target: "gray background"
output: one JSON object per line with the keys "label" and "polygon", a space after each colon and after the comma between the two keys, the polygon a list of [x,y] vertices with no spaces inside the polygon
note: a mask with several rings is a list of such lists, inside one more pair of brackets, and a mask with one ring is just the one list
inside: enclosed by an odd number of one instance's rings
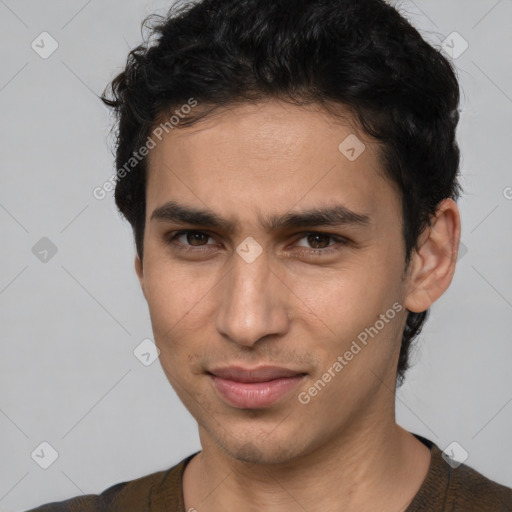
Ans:
{"label": "gray background", "polygon": [[[112,120],[96,96],[123,66],[128,50],[141,40],[140,21],[149,12],[165,12],[169,1],[118,0],[60,1],[0,0],[0,56],[1,162],[0,221],[2,232],[0,259],[1,356],[0,361],[0,511],[15,511],[85,493],[98,493],[111,485],[169,467],[199,448],[195,423],[175,396],[157,361],[146,367],[132,353],[142,340],[152,337],[148,311],[133,270],[134,248],[128,224],[121,220],[110,197],[100,201],[91,192],[115,171],[107,134]],[[465,246],[451,289],[436,303],[412,358],[417,362],[397,396],[397,418],[404,427],[430,438],[443,449],[455,439],[469,452],[467,463],[497,481],[512,486],[512,347],[510,329],[512,298],[512,180],[510,165],[512,94],[511,48],[512,2],[508,0],[413,1],[400,2],[401,8],[427,39],[437,45],[456,30],[470,46],[455,61],[463,88],[462,115],[459,133],[465,194],[459,203],[463,219],[462,239]],[[30,46],[43,30],[49,32],[60,47],[44,60]],[[60,456],[47,470],[41,468],[30,455],[45,440]],[[33,247],[45,236],[57,247],[56,255],[42,253],[45,242]]]}

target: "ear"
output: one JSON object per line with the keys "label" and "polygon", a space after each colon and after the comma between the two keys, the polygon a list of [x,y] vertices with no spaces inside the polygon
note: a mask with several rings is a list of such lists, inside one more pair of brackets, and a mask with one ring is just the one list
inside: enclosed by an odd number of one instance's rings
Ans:
{"label": "ear", "polygon": [[143,265],[141,260],[138,255],[135,257],[135,261],[134,264],[136,273],[139,280],[140,285],[145,298],[147,299],[146,296],[144,286],[144,282]]}
{"label": "ear", "polygon": [[411,258],[406,297],[404,305],[410,311],[419,313],[426,310],[444,293],[451,283],[455,270],[460,239],[460,215],[456,202],[449,198],[443,200],[438,207],[432,221],[431,226],[426,228],[420,237],[417,250],[413,252]]}

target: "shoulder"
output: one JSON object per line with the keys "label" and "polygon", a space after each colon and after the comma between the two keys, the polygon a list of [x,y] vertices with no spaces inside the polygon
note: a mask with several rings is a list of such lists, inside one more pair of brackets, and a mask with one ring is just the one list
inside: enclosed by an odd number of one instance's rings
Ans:
{"label": "shoulder", "polygon": [[459,464],[442,452],[436,444],[418,435],[413,434],[431,450],[431,463],[425,479],[417,494],[405,512],[423,512],[433,510],[456,512],[512,512],[512,489],[498,483],[484,476],[474,469],[464,464]]}
{"label": "shoulder", "polygon": [[477,510],[482,512],[489,511],[512,511],[512,489],[498,483],[484,476],[480,473],[469,466],[462,465],[455,469],[451,469],[447,494],[447,505],[452,505],[454,510]]}
{"label": "shoulder", "polygon": [[110,487],[98,495],[87,495],[75,497],[64,501],[48,503],[27,512],[97,512],[120,508],[125,502],[129,502],[131,506],[137,507],[140,512],[146,512],[150,509],[147,508],[152,487],[156,484],[161,481],[165,472],[158,472],[134,480],[119,483]]}
{"label": "shoulder", "polygon": [[[177,503],[181,497],[181,483],[183,471],[186,464],[194,455],[191,455],[169,469],[153,473],[134,480],[118,483],[108,488],[99,495],[87,495],[75,497],[64,501],[48,503],[26,512],[118,512],[149,512],[151,504],[157,503],[163,490],[168,498],[176,497]],[[158,510],[152,507],[151,511]]]}

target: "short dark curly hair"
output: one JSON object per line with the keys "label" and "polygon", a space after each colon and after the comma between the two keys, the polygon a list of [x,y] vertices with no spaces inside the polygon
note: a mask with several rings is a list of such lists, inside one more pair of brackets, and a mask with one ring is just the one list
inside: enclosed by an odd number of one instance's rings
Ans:
{"label": "short dark curly hair", "polygon": [[[241,102],[251,102],[266,98],[278,98],[298,105],[316,103],[328,109],[335,105],[352,113],[362,129],[380,143],[383,172],[401,191],[406,269],[421,233],[430,223],[439,203],[446,198],[458,199],[460,192],[458,180],[459,152],[455,137],[458,120],[459,88],[454,69],[440,51],[429,45],[397,9],[381,0],[204,0],[171,7],[167,16],[150,16],[142,25],[150,31],[144,42],[129,53],[125,69],[107,86],[101,98],[116,113],[116,205],[133,227],[137,253],[142,260],[145,216],[146,158],[133,156],[145,143],[163,113],[194,101],[203,106],[180,118],[176,128],[190,125],[219,108]],[[397,383],[401,384],[408,366],[410,342],[419,334],[429,311],[419,313],[409,312],[403,334],[397,371]],[[132,168],[127,171],[128,160]]]}

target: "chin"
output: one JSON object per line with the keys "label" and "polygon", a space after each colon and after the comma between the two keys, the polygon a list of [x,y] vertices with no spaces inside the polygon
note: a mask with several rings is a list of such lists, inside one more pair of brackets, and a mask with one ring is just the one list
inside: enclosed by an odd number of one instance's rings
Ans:
{"label": "chin", "polygon": [[[284,439],[273,439],[271,440],[263,438],[259,441],[253,439],[249,441],[239,440],[238,443],[231,438],[228,443],[224,443],[225,440],[217,441],[219,445],[227,455],[239,461],[251,464],[264,464],[268,465],[281,464],[285,464],[290,462],[304,454],[304,449],[296,442],[298,441],[291,436]],[[287,447],[287,441],[291,443]]]}

